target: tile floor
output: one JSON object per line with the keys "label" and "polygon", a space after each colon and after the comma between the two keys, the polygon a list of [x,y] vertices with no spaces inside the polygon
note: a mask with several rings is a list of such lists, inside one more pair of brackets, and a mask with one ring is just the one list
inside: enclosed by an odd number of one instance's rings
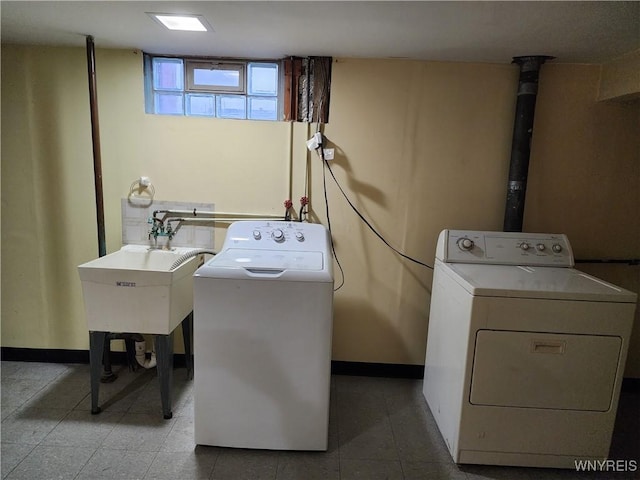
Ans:
{"label": "tile floor", "polygon": [[[154,371],[128,372],[126,367],[115,366],[120,378],[115,383],[101,385],[102,414],[90,415],[89,365],[69,365],[42,363],[2,362],[1,367],[1,464],[2,478],[12,480],[87,479],[162,479],[183,480],[196,479],[237,480],[426,479],[480,480],[485,479],[561,479],[640,478],[640,473],[579,473],[567,470],[535,469],[482,466],[456,466],[450,458],[422,396],[420,380],[338,376],[332,378],[330,448],[326,453],[253,451],[197,446],[193,442],[193,409],[192,382],[186,379],[186,370],[178,368],[174,373],[174,416],[170,421],[162,418],[158,383]],[[610,458],[640,461],[640,392],[623,394]]]}

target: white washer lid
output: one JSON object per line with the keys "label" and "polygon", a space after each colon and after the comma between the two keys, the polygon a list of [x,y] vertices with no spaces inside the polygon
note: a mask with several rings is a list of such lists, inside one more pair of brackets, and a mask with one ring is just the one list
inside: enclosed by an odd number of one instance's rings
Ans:
{"label": "white washer lid", "polygon": [[507,265],[455,264],[440,264],[452,271],[458,282],[470,293],[475,296],[577,300],[625,303],[635,303],[637,298],[636,294],[572,268],[519,266]]}
{"label": "white washer lid", "polygon": [[235,249],[231,248],[223,251],[198,269],[195,273],[195,277],[216,278],[239,279],[247,278],[252,279],[301,281],[318,281],[325,282],[334,281],[329,266],[325,263],[323,252],[307,251],[267,250],[247,249]]}
{"label": "white washer lid", "polygon": [[231,248],[222,252],[209,261],[209,264],[219,267],[253,269],[307,270],[313,270],[317,271],[322,270],[324,265],[322,252],[294,251],[286,251],[247,249],[235,249]]}

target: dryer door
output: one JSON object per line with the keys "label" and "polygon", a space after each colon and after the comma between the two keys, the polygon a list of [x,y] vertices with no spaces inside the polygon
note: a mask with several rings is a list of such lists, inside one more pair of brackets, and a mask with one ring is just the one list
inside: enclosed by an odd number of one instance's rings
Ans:
{"label": "dryer door", "polygon": [[477,405],[577,410],[606,411],[610,408],[622,342],[621,337],[607,336],[564,334],[551,334],[531,332],[480,330],[477,331],[470,397],[470,403]]}

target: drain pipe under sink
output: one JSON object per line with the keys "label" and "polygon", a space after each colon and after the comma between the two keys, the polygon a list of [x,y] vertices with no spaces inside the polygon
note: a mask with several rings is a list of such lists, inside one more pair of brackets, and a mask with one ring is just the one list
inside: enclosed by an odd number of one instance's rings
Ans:
{"label": "drain pipe under sink", "polygon": [[146,359],[146,341],[135,341],[135,357],[138,364],[146,369],[149,369],[155,367],[157,363],[156,358],[156,351],[152,350],[150,359]]}

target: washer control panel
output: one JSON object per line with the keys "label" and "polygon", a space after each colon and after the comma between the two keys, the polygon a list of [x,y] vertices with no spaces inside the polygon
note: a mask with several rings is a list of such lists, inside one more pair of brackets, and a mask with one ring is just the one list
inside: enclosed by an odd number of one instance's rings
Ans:
{"label": "washer control panel", "polygon": [[566,236],[562,234],[553,234],[510,232],[496,232],[453,230],[445,230],[439,235],[436,257],[444,262],[455,263],[478,263],[512,265],[561,266],[565,267],[575,265],[570,244]]}
{"label": "washer control panel", "polygon": [[223,249],[230,248],[243,248],[273,250],[289,250],[320,251],[325,248],[329,239],[327,230],[323,225],[301,222],[269,221],[238,221],[229,226]]}

